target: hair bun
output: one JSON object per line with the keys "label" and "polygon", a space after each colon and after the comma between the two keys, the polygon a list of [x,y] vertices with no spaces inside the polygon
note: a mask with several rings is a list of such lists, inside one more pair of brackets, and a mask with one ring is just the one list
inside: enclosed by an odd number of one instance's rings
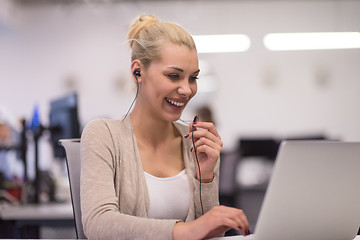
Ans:
{"label": "hair bun", "polygon": [[137,20],[137,21],[146,23],[146,22],[150,23],[154,23],[159,21],[155,16],[151,15],[147,15],[143,14],[145,15],[140,15]]}
{"label": "hair bun", "polygon": [[156,23],[160,21],[154,16],[152,15],[147,15],[143,14],[145,15],[141,15],[135,19],[130,27],[129,33],[128,34],[128,38],[130,41],[130,46],[132,46],[133,41],[130,40],[138,39],[139,36],[141,31],[147,28],[147,27]]}

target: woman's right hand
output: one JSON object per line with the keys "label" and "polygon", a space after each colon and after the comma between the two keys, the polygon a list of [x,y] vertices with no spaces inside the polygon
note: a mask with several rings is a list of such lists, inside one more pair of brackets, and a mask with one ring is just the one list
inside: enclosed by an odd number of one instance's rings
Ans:
{"label": "woman's right hand", "polygon": [[237,230],[241,232],[241,234],[246,235],[250,234],[249,228],[249,224],[246,216],[242,210],[235,208],[223,206],[215,206],[209,211],[205,214],[197,219],[191,222],[179,222],[175,224],[173,231],[173,240],[184,239],[192,239],[196,240],[201,239],[205,239],[217,237],[232,228]]}

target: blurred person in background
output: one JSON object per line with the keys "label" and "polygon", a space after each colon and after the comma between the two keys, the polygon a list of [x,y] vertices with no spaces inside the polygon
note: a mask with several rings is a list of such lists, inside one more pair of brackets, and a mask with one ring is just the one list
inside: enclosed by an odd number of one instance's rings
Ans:
{"label": "blurred person in background", "polygon": [[199,114],[199,120],[205,122],[210,122],[216,125],[215,123],[215,119],[214,119],[212,111],[210,107],[206,105],[199,107],[196,112]]}

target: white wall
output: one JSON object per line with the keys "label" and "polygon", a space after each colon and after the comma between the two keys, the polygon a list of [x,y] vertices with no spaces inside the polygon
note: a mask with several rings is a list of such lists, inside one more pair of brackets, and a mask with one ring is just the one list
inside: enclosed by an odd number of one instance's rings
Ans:
{"label": "white wall", "polygon": [[[197,102],[207,101],[213,108],[216,120],[226,148],[233,146],[237,138],[242,135],[269,135],[277,137],[290,136],[298,134],[324,133],[331,137],[347,140],[360,140],[360,61],[360,49],[350,50],[334,50],[287,52],[271,52],[265,49],[262,43],[262,38],[266,33],[275,32],[356,31],[360,31],[360,1],[218,1],[157,1],[92,4],[57,4],[16,6],[11,8],[12,14],[6,14],[6,19],[0,17],[0,40],[0,103],[7,105],[17,116],[30,118],[34,104],[39,103],[42,120],[47,123],[48,107],[49,101],[74,89],[78,91],[80,99],[80,116],[83,124],[95,117],[104,116],[118,119],[125,113],[131,102],[134,95],[129,68],[129,51],[125,41],[129,24],[134,17],[141,13],[151,13],[163,20],[178,22],[193,34],[214,34],[241,33],[246,34],[252,39],[252,46],[246,53],[200,54],[200,59],[207,61],[210,65],[213,76],[219,80],[219,90],[209,98],[200,96],[190,108],[194,108]],[[189,110],[183,118],[188,118],[193,115]]]}

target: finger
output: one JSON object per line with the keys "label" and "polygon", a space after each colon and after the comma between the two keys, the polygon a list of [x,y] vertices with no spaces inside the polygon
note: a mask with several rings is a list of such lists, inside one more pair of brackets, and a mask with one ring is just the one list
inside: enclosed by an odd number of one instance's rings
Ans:
{"label": "finger", "polygon": [[[196,131],[197,129],[197,128],[194,124],[194,123],[190,123],[189,126],[189,132]],[[195,124],[196,124],[197,123],[195,123]]]}
{"label": "finger", "polygon": [[220,138],[215,135],[207,130],[198,130],[191,133],[194,137],[195,138],[199,139],[201,138],[205,138],[209,139],[220,146],[221,148],[223,145],[223,143]]}
{"label": "finger", "polygon": [[246,231],[242,225],[242,224],[238,222],[240,221],[236,221],[230,218],[227,218],[222,221],[222,225],[227,227],[232,228],[236,230],[241,231],[239,232],[243,235],[245,235]]}
{"label": "finger", "polygon": [[219,157],[219,152],[210,148],[207,146],[200,146],[197,150],[196,148],[196,152],[200,165],[204,167],[201,168],[201,170],[206,172],[210,171],[214,171],[214,169],[216,165],[216,163]]}
{"label": "finger", "polygon": [[204,150],[203,150],[200,149],[204,147],[208,147],[211,149],[209,149],[210,151],[213,150],[220,154],[222,147],[222,142],[214,142],[213,140],[206,138],[198,138],[196,142],[195,140],[193,146],[200,152],[202,151],[204,152],[208,152],[205,149],[207,149],[208,148],[204,148]]}
{"label": "finger", "polygon": [[204,145],[209,147],[220,153],[220,152],[222,148],[220,144],[213,141],[209,139],[205,138],[200,138],[199,140],[195,142],[195,148],[197,148],[197,150],[200,146],[204,146]]}
{"label": "finger", "polygon": [[243,236],[248,235],[248,228],[246,227],[246,223],[242,221],[242,219],[237,215],[234,216],[234,211],[232,211],[222,216],[224,217],[220,220],[221,222],[220,224],[223,226],[229,227],[239,231]]}
{"label": "finger", "polygon": [[199,138],[194,137],[196,136],[193,137],[192,133],[197,131],[197,129],[195,126],[194,127],[192,122],[189,126],[189,133],[184,137],[187,139],[193,139],[195,143],[198,139]]}
{"label": "finger", "polygon": [[193,138],[193,132],[197,131],[195,127],[193,128],[196,130],[191,130],[191,126],[189,126],[190,129],[188,134],[187,134],[183,137],[186,139],[194,140],[195,143],[198,139],[199,140],[200,139],[195,137],[195,135]]}
{"label": "finger", "polygon": [[247,235],[250,233],[249,230],[249,226],[247,220],[243,219],[241,216],[237,218],[236,221],[238,225],[238,229],[241,233],[241,234],[246,236]]}
{"label": "finger", "polygon": [[250,233],[249,228],[249,224],[246,216],[243,210],[235,208],[227,207],[218,209],[226,216],[236,222],[237,227],[236,228],[232,227],[235,229],[239,230],[243,235],[247,235]]}
{"label": "finger", "polygon": [[214,134],[216,136],[220,138],[220,136],[213,123],[209,122],[198,122],[194,123],[191,123],[191,125],[193,125],[197,127],[198,128],[202,128],[207,130]]}
{"label": "finger", "polygon": [[246,235],[250,234],[249,228],[249,224],[246,216],[242,210],[240,208],[238,211],[238,215],[236,217],[236,221],[238,222],[241,234]]}
{"label": "finger", "polygon": [[239,217],[241,217],[241,220],[244,224],[245,229],[246,229],[248,234],[250,234],[249,228],[250,230],[250,228],[248,220],[245,214],[243,214]]}

